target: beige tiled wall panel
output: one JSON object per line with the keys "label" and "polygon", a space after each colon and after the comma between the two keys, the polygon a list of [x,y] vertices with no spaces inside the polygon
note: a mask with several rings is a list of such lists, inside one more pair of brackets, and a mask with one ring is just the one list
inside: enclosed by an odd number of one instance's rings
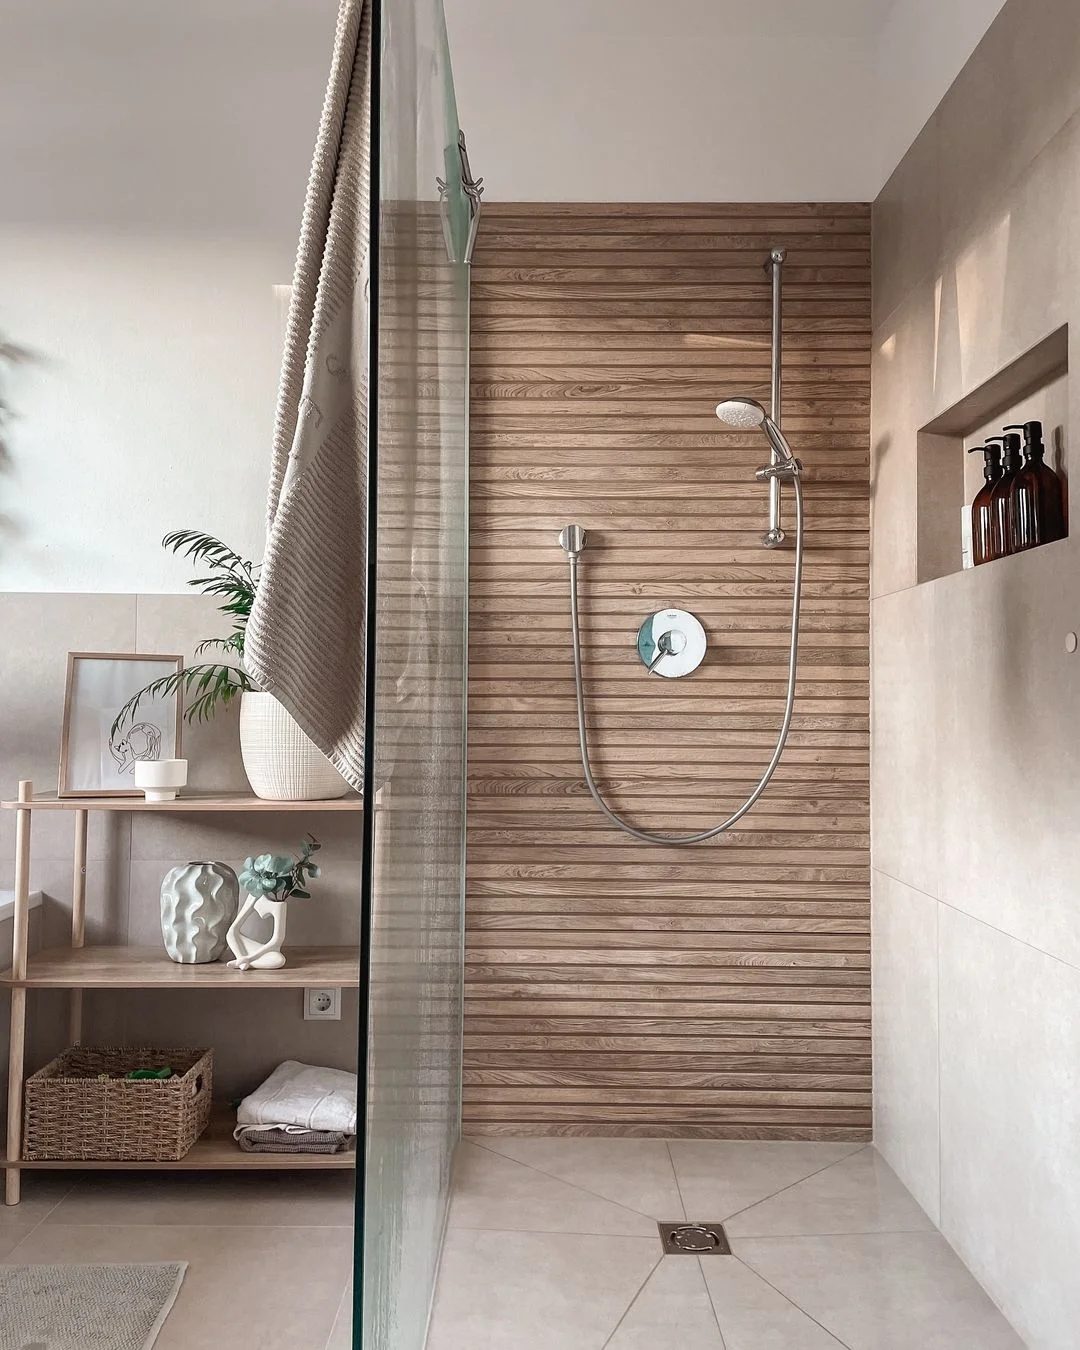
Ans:
{"label": "beige tiled wall panel", "polygon": [[[872,852],[875,871],[875,1112],[878,1144],[1035,1350],[1071,1348],[1079,1318],[1073,1273],[1058,1256],[1080,1246],[1080,1174],[1061,1130],[1074,1132],[1080,1105],[1074,1026],[1080,980],[1080,908],[1077,904],[1076,822],[1080,817],[1080,657],[1065,654],[1065,634],[1080,630],[1080,536],[1013,559],[918,586],[916,430],[1066,322],[1071,325],[1073,374],[1066,402],[1072,442],[1080,425],[1076,343],[1080,328],[1080,8],[1069,0],[1010,0],[875,205],[872,576]],[[940,1122],[932,1089],[940,1078]],[[1074,478],[1079,460],[1066,444]]]}

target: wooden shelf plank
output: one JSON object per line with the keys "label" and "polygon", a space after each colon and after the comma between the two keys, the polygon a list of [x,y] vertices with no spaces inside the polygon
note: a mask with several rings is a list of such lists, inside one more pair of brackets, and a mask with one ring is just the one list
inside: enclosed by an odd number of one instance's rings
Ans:
{"label": "wooden shelf plank", "polygon": [[[138,796],[92,797],[71,797],[59,798],[54,794],[35,795],[30,804],[33,810],[66,811],[171,812],[176,813],[239,812],[291,813],[296,812],[357,812],[363,809],[363,796],[353,793],[340,798],[327,800],[272,801],[259,798],[251,794],[207,794],[191,793],[167,802],[150,802]],[[12,800],[0,803],[3,809],[13,810],[27,804]]]}
{"label": "wooden shelf plank", "polygon": [[79,949],[65,947],[48,949],[30,956],[25,980],[15,980],[10,969],[0,976],[0,981],[13,988],[61,988],[65,989],[136,988],[300,988],[314,986],[357,988],[359,983],[357,951],[347,947],[305,947],[286,948],[287,965],[277,971],[231,970],[224,961],[197,965],[182,965],[172,962],[161,947],[90,946]]}
{"label": "wooden shelf plank", "polygon": [[235,1112],[225,1104],[216,1104],[207,1130],[182,1160],[162,1162],[130,1161],[23,1161],[13,1165],[6,1157],[0,1159],[0,1167],[17,1166],[24,1170],[109,1171],[142,1171],[255,1170],[354,1170],[356,1163],[356,1151],[337,1154],[270,1154],[244,1153],[232,1138],[232,1130],[235,1124]]}

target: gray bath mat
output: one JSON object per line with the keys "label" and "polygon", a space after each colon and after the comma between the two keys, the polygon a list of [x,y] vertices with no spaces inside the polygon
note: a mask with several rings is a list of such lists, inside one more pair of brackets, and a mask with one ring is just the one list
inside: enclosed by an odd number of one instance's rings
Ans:
{"label": "gray bath mat", "polygon": [[187,1268],[186,1262],[120,1265],[0,1265],[0,1350],[119,1350],[151,1350],[178,1293]]}

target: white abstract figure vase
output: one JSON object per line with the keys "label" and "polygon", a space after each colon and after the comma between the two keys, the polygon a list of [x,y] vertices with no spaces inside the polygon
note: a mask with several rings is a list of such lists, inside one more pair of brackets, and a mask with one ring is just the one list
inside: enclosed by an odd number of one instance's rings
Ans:
{"label": "white abstract figure vase", "polygon": [[[235,957],[227,966],[240,970],[264,970],[277,969],[285,965],[286,959],[281,950],[286,935],[287,903],[262,897],[258,899],[247,895],[227,934],[227,942]],[[270,918],[273,923],[271,935],[265,941],[244,934],[243,928],[253,915],[260,919]]]}

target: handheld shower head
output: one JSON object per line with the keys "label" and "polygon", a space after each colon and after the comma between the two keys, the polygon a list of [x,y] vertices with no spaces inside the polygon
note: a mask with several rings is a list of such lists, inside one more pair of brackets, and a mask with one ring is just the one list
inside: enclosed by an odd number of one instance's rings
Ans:
{"label": "handheld shower head", "polygon": [[745,397],[737,397],[719,403],[716,407],[716,416],[728,427],[739,430],[763,429],[773,451],[774,463],[789,466],[797,469],[801,468],[780,428],[758,401]]}
{"label": "handheld shower head", "polygon": [[739,397],[720,402],[716,407],[716,416],[726,425],[734,429],[747,430],[763,426],[768,419],[765,410],[761,404],[751,398]]}

